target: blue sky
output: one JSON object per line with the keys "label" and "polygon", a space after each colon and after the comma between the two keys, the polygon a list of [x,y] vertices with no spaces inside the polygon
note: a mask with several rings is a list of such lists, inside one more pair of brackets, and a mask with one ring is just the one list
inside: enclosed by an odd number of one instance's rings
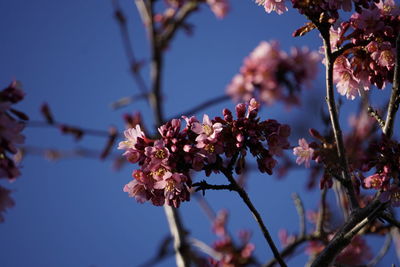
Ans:
{"label": "blue sky", "polygon": [[[140,205],[128,197],[122,190],[135,166],[126,166],[118,172],[113,170],[111,161],[75,158],[51,162],[39,156],[29,155],[23,161],[22,176],[13,184],[0,183],[14,190],[12,195],[17,205],[8,211],[5,223],[0,225],[0,265],[5,267],[28,266],[137,266],[155,254],[158,244],[168,233],[163,209],[149,204]],[[108,106],[116,100],[139,92],[130,74],[118,27],[114,19],[111,0],[66,1],[54,0],[27,1],[23,0],[4,1],[0,2],[0,30],[2,37],[0,52],[0,84],[4,87],[13,79],[21,80],[27,97],[18,107],[29,115],[32,120],[41,120],[39,109],[42,102],[48,102],[57,121],[85,127],[105,130],[112,125],[123,131],[122,114],[142,110],[146,125],[150,128],[154,125],[149,109],[144,101],[139,101],[121,110],[114,111]],[[218,20],[205,5],[188,20],[195,25],[194,35],[189,37],[182,33],[178,34],[166,56],[164,82],[165,113],[167,117],[184,111],[196,104],[217,95],[222,95],[234,74],[238,72],[244,57],[263,40],[279,40],[283,49],[288,51],[291,46],[307,46],[317,50],[321,42],[315,32],[303,38],[292,39],[291,33],[306,21],[292,10],[283,16],[268,15],[253,1],[232,1],[232,10],[225,20]],[[290,196],[293,191],[299,193],[308,209],[316,209],[319,192],[305,191],[306,172],[300,170],[279,181],[274,177],[252,173],[249,184],[250,195],[276,241],[279,228],[286,228],[293,232],[297,232],[297,215]],[[230,229],[234,233],[243,228],[252,230],[257,256],[261,262],[272,257],[253,219],[236,195],[230,192],[207,192],[206,198],[216,211],[226,207],[230,212]],[[101,151],[106,140],[98,137],[85,137],[78,144],[69,136],[63,136],[55,129],[26,128],[27,146],[63,149],[88,148]],[[194,200],[181,206],[184,223],[193,236],[209,243],[216,239],[210,229],[210,223]],[[120,3],[127,17],[136,56],[140,59],[148,59],[147,40],[133,1],[121,0]],[[288,113],[282,106],[278,105],[261,111],[262,118],[276,118],[284,124],[303,119],[305,114],[294,108]],[[318,121],[318,111],[323,102],[323,84],[321,76],[312,90],[305,93],[307,97],[314,96],[315,112],[306,116],[311,121]],[[229,101],[204,110],[211,116],[220,115],[223,107],[233,108],[235,104]],[[300,266],[307,258],[301,255],[288,262],[292,266]],[[383,266],[396,261],[392,250]],[[159,266],[173,266],[173,260],[168,260]],[[223,183],[223,178],[215,176],[212,181]],[[373,241],[377,249],[382,241]],[[204,178],[200,174],[196,179]]]}

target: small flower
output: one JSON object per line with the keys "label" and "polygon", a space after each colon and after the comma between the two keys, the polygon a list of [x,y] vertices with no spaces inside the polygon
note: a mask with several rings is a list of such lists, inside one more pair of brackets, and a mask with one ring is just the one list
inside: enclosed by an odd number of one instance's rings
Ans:
{"label": "small flower", "polygon": [[[212,143],[214,143],[217,141],[217,137],[220,132],[221,132],[223,128],[221,123],[215,123],[213,124],[208,115],[205,114],[203,117],[203,122],[202,124],[198,123],[193,123],[192,130],[194,132],[199,135],[196,139],[197,142],[203,144],[204,144],[205,139]],[[198,148],[200,148],[204,147],[202,144],[201,147]]]}
{"label": "small flower", "polygon": [[310,166],[310,161],[312,158],[314,151],[314,149],[312,149],[304,138],[300,138],[302,139],[299,139],[299,146],[294,148],[293,150],[293,154],[297,156],[296,162],[299,166],[300,165],[304,162],[305,162],[305,165],[308,169]]}
{"label": "small flower", "polygon": [[136,127],[125,130],[124,133],[126,140],[119,143],[118,149],[126,149],[124,150],[130,149],[134,149],[138,138],[144,138],[144,136],[145,136],[140,127],[140,125],[136,125]]}
{"label": "small flower", "polygon": [[285,0],[257,0],[256,3],[264,6],[265,10],[268,13],[272,13],[270,12],[274,11],[279,15],[283,14],[284,12],[288,11],[288,9],[285,5]]}
{"label": "small flower", "polygon": [[207,4],[210,6],[211,10],[215,15],[218,19],[220,19],[224,18],[229,11],[229,4],[227,0],[207,0]]}

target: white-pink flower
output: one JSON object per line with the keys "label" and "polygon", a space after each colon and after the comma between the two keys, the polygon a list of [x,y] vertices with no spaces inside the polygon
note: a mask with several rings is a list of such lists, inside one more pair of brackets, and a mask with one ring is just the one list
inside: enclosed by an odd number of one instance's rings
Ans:
{"label": "white-pink flower", "polygon": [[207,0],[208,5],[209,5],[211,10],[215,15],[216,17],[220,19],[224,18],[229,11],[229,4],[227,0]]}
{"label": "white-pink flower", "polygon": [[273,11],[280,15],[287,11],[288,11],[288,9],[285,5],[285,0],[259,0],[255,1],[260,5],[263,5],[267,13],[271,13]]}
{"label": "white-pink flower", "polygon": [[126,140],[119,143],[118,149],[126,149],[124,150],[130,149],[134,149],[138,138],[144,138],[144,133],[141,129],[139,125],[136,125],[136,127],[125,130],[124,133]]}
{"label": "white-pink flower", "polygon": [[198,136],[195,140],[199,143],[204,143],[205,139],[212,143],[216,143],[218,135],[222,130],[222,124],[220,123],[215,123],[213,124],[208,115],[204,114],[203,119],[203,123],[201,124],[197,122],[193,123],[192,127],[192,131],[199,135]]}
{"label": "white-pink flower", "polygon": [[310,161],[312,158],[314,151],[314,149],[312,149],[304,138],[300,138],[302,139],[299,139],[299,146],[294,148],[293,150],[293,154],[297,156],[296,162],[299,166],[300,165],[303,163],[305,163],[305,165],[308,169],[310,166]]}

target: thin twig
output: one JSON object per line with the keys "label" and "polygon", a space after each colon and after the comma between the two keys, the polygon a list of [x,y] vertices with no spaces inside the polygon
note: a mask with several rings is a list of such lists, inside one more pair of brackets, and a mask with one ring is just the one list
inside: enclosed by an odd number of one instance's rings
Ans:
{"label": "thin twig", "polygon": [[382,247],[378,253],[366,266],[367,267],[373,267],[377,265],[383,258],[387,253],[391,245],[392,238],[390,233],[389,232],[386,236],[384,243]]}
{"label": "thin twig", "polygon": [[130,67],[131,72],[136,83],[137,83],[138,87],[142,94],[147,95],[148,90],[144,80],[140,72],[141,67],[134,54],[133,45],[130,37],[129,32],[126,21],[126,18],[123,13],[119,5],[118,0],[113,0],[113,5],[114,9],[115,17],[118,23],[121,33],[122,40],[126,55],[129,61]]}
{"label": "thin twig", "polygon": [[[280,252],[281,257],[286,257],[292,254],[297,247],[304,243],[308,241],[317,240],[319,240],[320,237],[314,234],[310,235],[305,235],[301,237],[296,237],[296,238],[293,242],[289,244],[283,249]],[[261,266],[263,267],[273,267],[277,262],[278,261],[274,258]]]}
{"label": "thin twig", "polygon": [[193,12],[197,9],[198,5],[198,1],[189,1],[184,4],[178,11],[172,23],[169,24],[160,37],[160,47],[163,48],[168,47],[170,41],[175,35],[175,34],[179,28],[183,25],[186,18]]}
{"label": "thin twig", "polygon": [[396,40],[396,52],[397,52],[395,68],[394,73],[394,77],[393,82],[392,91],[388,108],[385,127],[384,127],[383,131],[389,138],[392,136],[393,132],[394,125],[395,119],[396,114],[399,107],[400,101],[400,33],[399,33]]}
{"label": "thin twig", "polygon": [[223,173],[234,188],[234,189],[239,195],[242,199],[251,212],[253,216],[258,224],[268,244],[272,251],[274,256],[277,260],[281,267],[286,267],[287,265],[286,264],[280,255],[278,250],[275,245],[273,240],[258,211],[254,206],[250,199],[249,198],[247,193],[243,188],[238,185],[236,181],[233,177],[231,172],[226,169],[221,169],[222,173]]}
{"label": "thin twig", "polygon": [[27,127],[40,128],[55,128],[59,129],[62,127],[67,127],[73,129],[79,130],[83,135],[87,135],[99,137],[109,137],[110,135],[109,131],[103,130],[93,129],[87,128],[83,128],[79,126],[70,125],[65,123],[55,122],[51,124],[47,122],[43,121],[38,121],[32,120],[34,121],[28,121],[26,124]]}
{"label": "thin twig", "polygon": [[167,120],[169,120],[174,118],[178,118],[184,115],[190,116],[204,109],[213,105],[218,104],[224,101],[226,101],[230,99],[230,96],[226,95],[222,95],[208,100],[185,111],[179,113]]}
{"label": "thin twig", "polygon": [[305,215],[304,206],[302,201],[297,193],[293,193],[292,196],[292,198],[294,201],[297,213],[298,213],[299,219],[299,233],[300,237],[302,237],[306,235],[306,222]]}
{"label": "thin twig", "polygon": [[336,107],[334,95],[333,76],[333,72],[334,58],[332,54],[330,43],[330,38],[329,29],[328,28],[324,29],[319,29],[321,34],[323,38],[324,46],[325,59],[326,71],[326,99],[330,116],[333,131],[336,143],[337,152],[340,164],[342,168],[343,185],[347,189],[348,195],[350,199],[351,205],[353,210],[359,208],[359,205],[356,196],[354,188],[352,182],[345,151],[342,133],[339,121],[338,114]]}
{"label": "thin twig", "polygon": [[196,187],[197,187],[195,191],[198,192],[198,191],[202,191],[204,196],[205,189],[206,190],[227,190],[232,191],[236,189],[230,184],[228,185],[219,185],[209,184],[205,181],[203,179],[203,181],[196,183],[195,183],[191,186]]}

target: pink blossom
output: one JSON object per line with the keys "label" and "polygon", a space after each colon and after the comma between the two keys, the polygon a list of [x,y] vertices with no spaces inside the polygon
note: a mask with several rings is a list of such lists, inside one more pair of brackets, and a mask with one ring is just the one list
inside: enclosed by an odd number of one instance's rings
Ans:
{"label": "pink blossom", "polygon": [[351,69],[350,63],[346,57],[342,56],[336,59],[334,67],[333,79],[336,84],[338,91],[341,95],[346,95],[347,98],[353,100],[358,95],[361,88],[359,80],[355,78]]}
{"label": "pink blossom", "polygon": [[205,146],[204,141],[206,140],[210,142],[211,143],[215,143],[217,140],[218,135],[222,130],[222,124],[220,123],[214,123],[209,119],[208,115],[205,114],[203,117],[203,122],[202,124],[198,123],[193,123],[192,130],[194,132],[199,135],[196,139],[197,142],[201,144],[199,148],[201,148]]}
{"label": "pink blossom", "polygon": [[287,11],[288,11],[288,9],[285,5],[285,0],[257,0],[256,3],[257,3],[264,6],[265,10],[267,13],[271,13],[273,11],[280,15]]}
{"label": "pink blossom", "polygon": [[310,161],[312,158],[314,151],[314,149],[312,149],[304,138],[300,138],[302,139],[299,139],[299,146],[294,148],[293,150],[293,154],[297,156],[296,163],[299,165],[305,162],[305,165],[308,169],[310,166]]}
{"label": "pink blossom", "polygon": [[384,184],[388,179],[387,175],[386,175],[383,173],[376,173],[364,179],[364,186],[367,188],[373,188],[378,190],[381,189]]}
{"label": "pink blossom", "polygon": [[208,5],[210,6],[211,10],[215,15],[216,17],[220,19],[224,18],[229,11],[229,4],[227,0],[207,0]]}
{"label": "pink blossom", "polygon": [[397,6],[394,0],[382,0],[378,3],[376,3],[376,5],[381,13],[382,15],[389,16],[396,16],[400,15],[400,9],[398,5]]}
{"label": "pink blossom", "polygon": [[124,186],[123,191],[128,193],[129,197],[135,198],[139,203],[143,203],[150,199],[150,194],[146,188],[144,184],[136,180],[133,180]]}
{"label": "pink blossom", "polygon": [[395,54],[396,53],[394,48],[390,48],[392,49],[378,50],[376,51],[371,54],[371,58],[375,60],[380,66],[385,67],[388,69],[390,69],[394,68],[395,63],[396,59]]}
{"label": "pink blossom", "polygon": [[145,148],[145,154],[148,158],[150,161],[147,166],[148,171],[154,171],[160,167],[162,165],[167,166],[168,159],[170,154],[169,150],[166,148],[163,140],[157,140],[153,143],[155,144],[151,147],[149,146]]}
{"label": "pink blossom", "polygon": [[145,135],[144,134],[140,127],[140,125],[136,125],[136,127],[125,130],[124,133],[126,140],[119,143],[118,149],[126,149],[124,150],[130,149],[134,149],[137,142],[138,138],[144,138]]}

